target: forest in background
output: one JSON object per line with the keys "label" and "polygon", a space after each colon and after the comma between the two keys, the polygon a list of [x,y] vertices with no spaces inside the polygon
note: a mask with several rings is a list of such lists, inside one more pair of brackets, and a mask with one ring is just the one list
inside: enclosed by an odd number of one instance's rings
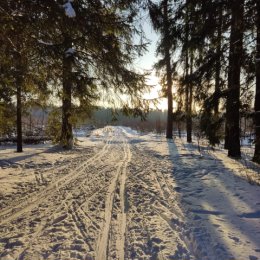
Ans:
{"label": "forest in background", "polygon": [[[127,116],[122,110],[118,109],[117,110],[110,108],[98,107],[87,117],[82,117],[73,127],[73,131],[82,133],[86,136],[88,135],[90,130],[103,127],[109,125],[126,126],[136,130],[142,133],[152,132],[161,135],[165,135],[167,126],[167,110],[150,110],[145,118]],[[55,141],[58,136],[57,134],[60,130],[61,121],[61,117],[57,121],[57,114],[61,114],[61,108],[49,108],[43,109],[39,107],[32,107],[23,116],[23,124],[22,126],[24,130],[24,141],[28,143],[38,143],[39,141],[50,140]],[[247,139],[247,144],[253,145],[253,141],[255,138],[254,123],[251,117],[244,116],[240,118],[241,134],[241,139]],[[186,125],[185,116],[183,115],[182,119],[177,121],[173,120],[173,135],[181,137],[186,137]],[[193,118],[193,135],[202,139],[202,138],[206,140],[206,136],[201,129],[199,115],[195,115]],[[0,135],[0,142],[3,143],[16,141],[16,129],[14,127],[4,134]],[[221,136],[220,140],[223,144],[225,135],[224,121],[221,127]]]}
{"label": "forest in background", "polygon": [[[54,140],[67,150],[73,147],[73,127],[89,116],[99,101],[104,100],[116,108],[119,104],[123,113],[129,116],[144,118],[149,111],[149,101],[142,97],[149,89],[146,80],[148,73],[137,71],[134,66],[135,59],[144,53],[149,42],[145,37],[142,27],[144,13],[149,13],[149,19],[155,31],[159,36],[156,53],[158,60],[154,66],[161,81],[162,95],[168,99],[168,107],[166,129],[166,137],[172,139],[174,126],[185,128],[188,143],[192,141],[192,137],[197,132],[206,137],[211,145],[216,145],[224,138],[229,157],[241,158],[240,141],[243,131],[242,123],[253,122],[255,153],[253,158],[254,162],[260,162],[260,35],[260,3],[256,0],[218,0],[202,1],[181,0],[141,1],[137,0],[103,1],[70,0],[48,1],[37,0],[32,2],[22,1],[3,1],[0,6],[1,21],[0,32],[0,94],[1,136],[16,130],[17,152],[22,152],[23,137],[25,133],[23,117],[35,104],[48,108],[48,102],[54,98],[61,104],[61,109],[53,109],[49,120],[55,134]],[[177,110],[173,112],[173,99],[177,104]],[[173,84],[177,88],[173,92]]]}

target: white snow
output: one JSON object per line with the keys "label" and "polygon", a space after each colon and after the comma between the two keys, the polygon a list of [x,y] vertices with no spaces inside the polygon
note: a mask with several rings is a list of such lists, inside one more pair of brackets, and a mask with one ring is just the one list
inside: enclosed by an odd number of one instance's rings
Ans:
{"label": "white snow", "polygon": [[107,259],[130,260],[148,259],[171,260],[260,260],[260,187],[249,183],[260,183],[259,166],[250,164],[246,159],[236,160],[228,158],[225,151],[219,148],[212,150],[203,145],[199,152],[195,144],[188,144],[182,139],[176,138],[172,141],[167,141],[164,136],[152,134],[141,134],[129,128],[110,126],[93,130],[90,137],[86,137],[83,129],[77,130],[77,146],[70,151],[65,151],[49,143],[40,145],[25,146],[23,154],[14,153],[15,146],[0,146],[0,260],[23,259],[31,259],[74,260],[78,259],[99,260]]}
{"label": "white snow", "polygon": [[65,52],[66,57],[68,57],[74,55],[76,51],[74,48],[68,48]]}
{"label": "white snow", "polygon": [[69,1],[62,6],[64,7],[66,16],[70,17],[68,18],[72,18],[76,17],[76,13],[73,7],[72,6],[71,1]]}
{"label": "white snow", "polygon": [[39,38],[38,43],[43,44],[49,46],[53,46],[54,44],[50,42],[46,42],[40,39]]}

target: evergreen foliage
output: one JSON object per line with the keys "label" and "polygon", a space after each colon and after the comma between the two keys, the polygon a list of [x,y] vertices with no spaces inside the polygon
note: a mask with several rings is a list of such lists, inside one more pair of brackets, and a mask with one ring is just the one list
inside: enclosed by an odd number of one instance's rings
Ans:
{"label": "evergreen foliage", "polygon": [[[138,45],[133,43],[133,35],[141,33],[136,28],[135,20],[140,6],[140,1],[87,1],[83,0],[73,1],[20,1],[16,3],[9,1],[0,4],[1,24],[1,52],[8,58],[1,62],[1,82],[7,93],[14,86],[13,95],[17,96],[17,128],[18,144],[17,151],[22,151],[22,106],[25,102],[24,98],[27,94],[31,97],[44,91],[45,101],[51,92],[62,102],[62,125],[60,133],[60,143],[65,148],[71,148],[73,143],[72,124],[74,114],[84,107],[89,112],[103,92],[131,96],[124,105],[126,110],[135,113],[142,114],[143,108],[147,109],[147,104],[142,102],[142,93],[146,90],[145,75],[136,72],[132,65],[134,58],[145,50],[145,44]],[[35,93],[32,86],[36,87]],[[11,50],[7,49],[11,46]]]}
{"label": "evergreen foliage", "polygon": [[[195,115],[199,116],[201,130],[207,137],[212,145],[220,143],[220,130],[225,119],[225,143],[229,156],[240,157],[240,123],[241,115],[254,118],[256,139],[254,161],[260,163],[259,104],[259,45],[259,0],[211,0],[207,1],[175,0],[146,1],[134,0],[111,0],[107,1],[95,0],[57,0],[15,1],[8,0],[0,2],[0,94],[1,136],[13,131],[15,122],[17,134],[17,151],[22,152],[22,115],[34,104],[44,106],[53,99],[61,104],[61,114],[55,113],[50,118],[55,129],[49,129],[50,134],[55,132],[55,139],[65,148],[71,148],[73,144],[73,136],[72,129],[82,115],[89,115],[100,101],[119,107],[119,102],[126,115],[143,117],[149,110],[149,103],[143,99],[143,94],[147,89],[145,82],[145,74],[137,72],[133,65],[134,59],[145,51],[147,45],[143,43],[143,32],[138,26],[140,10],[147,9],[154,29],[160,36],[157,46],[158,60],[154,67],[160,77],[164,96],[168,98],[167,138],[172,138],[173,120],[177,120],[177,125],[185,119],[188,143],[192,141],[192,121]],[[141,44],[136,44],[133,40],[137,36],[141,37]],[[177,103],[178,110],[173,112],[173,98]],[[16,119],[14,120],[14,108],[16,108]],[[254,112],[251,111],[254,98]],[[3,120],[7,120],[7,125],[2,124]],[[172,88],[177,88],[173,96]]]}
{"label": "evergreen foliage", "polygon": [[[257,13],[258,1],[254,0],[235,1],[217,0],[204,1],[200,0],[192,1],[188,0],[166,1],[161,0],[155,4],[150,2],[150,14],[154,29],[162,34],[158,44],[158,61],[155,65],[157,69],[165,68],[165,56],[159,56],[163,53],[166,37],[170,43],[170,58],[176,83],[177,93],[175,101],[179,103],[178,107],[185,113],[186,121],[187,141],[192,142],[192,115],[199,113],[201,131],[208,137],[210,144],[216,144],[220,142],[220,131],[224,118],[226,129],[225,138],[229,156],[240,157],[240,121],[241,115],[246,116],[251,113],[250,109],[252,102],[252,88],[257,82],[258,69],[257,56],[257,29],[259,25]],[[168,1],[170,22],[168,38],[163,31],[163,17],[159,7]],[[258,119],[257,112],[260,108],[255,108],[255,123]],[[256,90],[255,100],[259,100],[256,95],[260,92]],[[258,144],[259,138],[255,138]]]}

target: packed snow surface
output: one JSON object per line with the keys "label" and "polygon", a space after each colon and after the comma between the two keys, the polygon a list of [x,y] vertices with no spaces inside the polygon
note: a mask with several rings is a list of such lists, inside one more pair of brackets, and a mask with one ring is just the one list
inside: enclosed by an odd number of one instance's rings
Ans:
{"label": "packed snow surface", "polygon": [[44,259],[55,260],[167,260],[260,260],[260,186],[249,184],[259,180],[256,168],[248,172],[243,163],[226,157],[224,151],[220,149],[198,151],[196,145],[185,143],[183,139],[176,138],[172,141],[167,141],[164,137],[153,134],[140,134],[128,128],[111,126],[94,130],[89,137],[79,136],[77,145],[72,151],[64,151],[50,144],[26,146],[23,154],[14,153],[14,146],[0,146],[0,260],[40,260]]}

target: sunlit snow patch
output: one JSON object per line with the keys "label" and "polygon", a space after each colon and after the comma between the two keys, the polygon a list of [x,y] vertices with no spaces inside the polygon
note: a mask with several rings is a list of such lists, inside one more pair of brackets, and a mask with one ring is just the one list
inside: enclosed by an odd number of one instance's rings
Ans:
{"label": "sunlit snow patch", "polygon": [[71,4],[71,1],[69,1],[62,6],[64,7],[66,16],[67,16],[71,18],[72,18],[76,17],[76,14],[74,9]]}
{"label": "sunlit snow patch", "polygon": [[46,45],[51,46],[54,44],[50,42],[46,42],[40,39],[39,38],[38,43]]}
{"label": "sunlit snow patch", "polygon": [[75,49],[72,48],[68,48],[65,52],[66,57],[72,56],[75,52]]}

